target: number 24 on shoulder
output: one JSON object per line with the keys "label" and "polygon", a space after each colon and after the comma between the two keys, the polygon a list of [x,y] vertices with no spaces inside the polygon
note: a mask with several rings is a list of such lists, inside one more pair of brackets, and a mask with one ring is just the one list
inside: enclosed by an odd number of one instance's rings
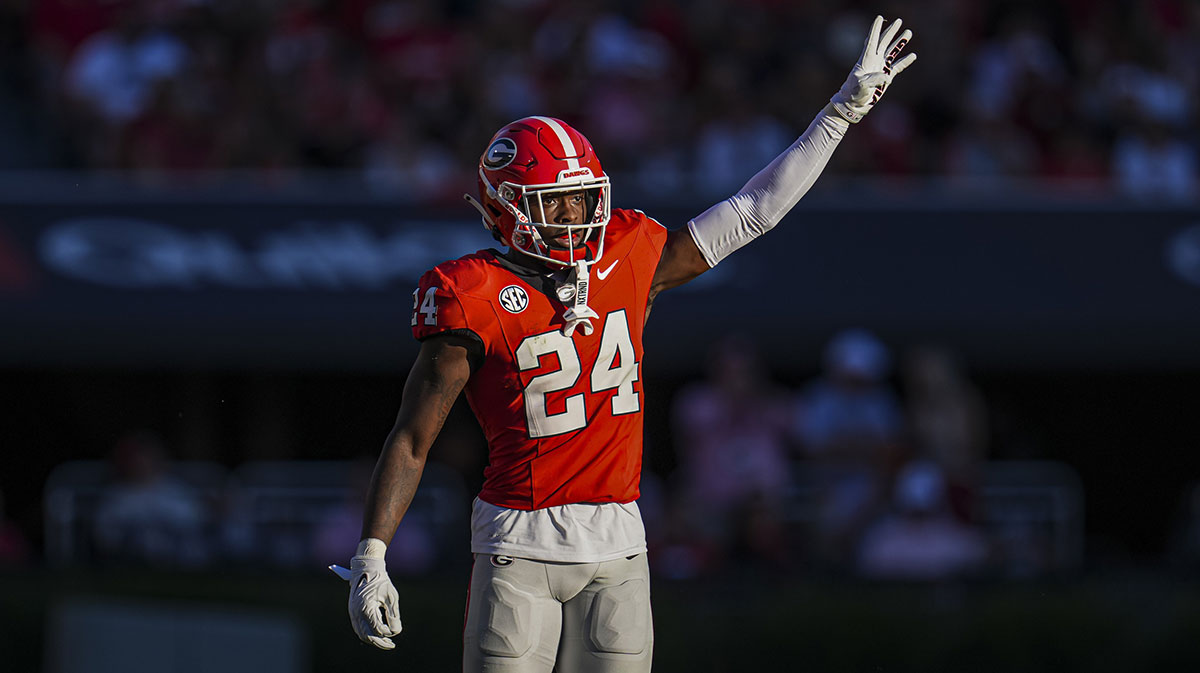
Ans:
{"label": "number 24 on shoulder", "polygon": [[411,324],[412,327],[418,326],[419,314],[424,316],[424,325],[429,326],[433,326],[437,324],[437,316],[436,293],[438,288],[435,286],[427,289],[424,295],[424,300],[419,299],[420,288],[413,290],[413,312]]}

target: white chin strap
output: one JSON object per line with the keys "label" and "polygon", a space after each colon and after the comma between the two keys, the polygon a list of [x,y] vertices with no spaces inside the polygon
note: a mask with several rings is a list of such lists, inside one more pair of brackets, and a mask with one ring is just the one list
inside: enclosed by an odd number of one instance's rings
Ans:
{"label": "white chin strap", "polygon": [[562,331],[564,336],[571,337],[577,326],[585,336],[593,334],[594,328],[589,319],[594,318],[598,320],[599,316],[587,305],[587,299],[589,279],[588,262],[584,260],[578,260],[575,264],[576,277],[575,286],[575,294],[572,305],[564,314],[565,324]]}

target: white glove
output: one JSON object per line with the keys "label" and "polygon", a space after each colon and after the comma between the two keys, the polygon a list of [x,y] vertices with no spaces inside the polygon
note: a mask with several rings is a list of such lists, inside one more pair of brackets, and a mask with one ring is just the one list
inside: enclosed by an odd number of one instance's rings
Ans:
{"label": "white glove", "polygon": [[883,17],[877,15],[866,40],[862,54],[842,87],[830,100],[833,108],[840,116],[852,123],[857,123],[870,111],[896,76],[915,61],[917,57],[914,52],[896,63],[896,58],[912,37],[911,30],[906,30],[896,38],[903,21],[897,19],[888,26],[881,36]]}
{"label": "white glove", "polygon": [[376,538],[367,538],[360,542],[356,554],[351,560],[350,570],[334,565],[329,566],[331,570],[350,583],[348,607],[352,627],[360,639],[381,649],[390,650],[396,647],[390,637],[398,635],[402,629],[398,606],[398,593],[391,582],[386,570],[385,560],[386,544]]}

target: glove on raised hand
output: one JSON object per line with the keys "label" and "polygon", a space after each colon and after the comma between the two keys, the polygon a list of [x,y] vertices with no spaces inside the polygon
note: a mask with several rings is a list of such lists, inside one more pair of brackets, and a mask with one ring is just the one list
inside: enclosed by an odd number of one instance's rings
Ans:
{"label": "glove on raised hand", "polygon": [[917,57],[914,52],[899,61],[895,60],[912,37],[911,30],[906,30],[896,38],[902,24],[900,18],[893,21],[881,35],[884,18],[877,15],[866,40],[862,54],[844,84],[830,100],[835,111],[848,122],[857,123],[870,111],[896,76],[915,61]]}

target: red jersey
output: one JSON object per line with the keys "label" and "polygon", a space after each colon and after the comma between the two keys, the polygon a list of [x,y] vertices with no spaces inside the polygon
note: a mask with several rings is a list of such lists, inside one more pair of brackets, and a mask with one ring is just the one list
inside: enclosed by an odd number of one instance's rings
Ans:
{"label": "red jersey", "polygon": [[641,382],[642,336],[650,286],[667,238],[667,229],[638,210],[614,210],[605,233],[604,257],[591,267],[587,304],[600,316],[590,336],[577,329],[570,338],[562,334],[564,307],[551,280],[520,267],[489,249],[441,264],[423,275],[414,294],[413,333],[418,340],[452,331],[470,331],[482,341],[484,358],[466,385],[466,397],[486,436],[490,455],[480,499],[500,507],[527,510],[574,503],[630,502],[638,498],[642,456],[644,398]]}

